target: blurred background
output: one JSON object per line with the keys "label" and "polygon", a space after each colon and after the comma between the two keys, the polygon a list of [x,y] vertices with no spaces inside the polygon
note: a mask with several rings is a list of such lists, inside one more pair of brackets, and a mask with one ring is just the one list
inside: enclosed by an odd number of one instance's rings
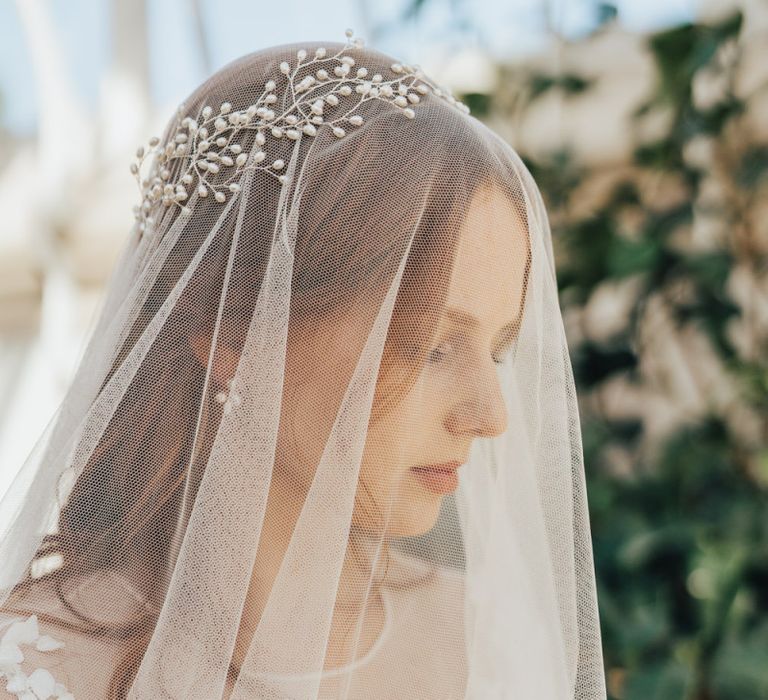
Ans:
{"label": "blurred background", "polygon": [[105,283],[131,226],[139,191],[128,169],[136,148],[160,132],[179,102],[210,73],[239,56],[262,47],[304,39],[343,41],[347,26],[375,47],[421,66],[517,148],[539,183],[550,212],[563,313],[578,385],[607,677],[611,700],[756,700],[768,698],[768,172],[768,0],[639,0],[610,3],[580,0],[339,0],[332,6],[296,1],[269,3],[241,0],[0,0],[0,413],[0,490],[2,495],[63,396],[96,315]]}

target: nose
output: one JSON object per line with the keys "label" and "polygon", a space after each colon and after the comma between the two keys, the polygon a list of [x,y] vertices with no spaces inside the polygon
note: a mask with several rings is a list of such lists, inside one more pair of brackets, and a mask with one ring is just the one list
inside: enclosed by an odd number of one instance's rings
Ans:
{"label": "nose", "polygon": [[460,401],[453,405],[446,419],[446,427],[450,432],[458,434],[470,434],[479,437],[493,437],[501,434],[506,431],[508,420],[507,408],[501,388],[495,375],[493,379],[485,378],[481,381],[477,381],[469,390],[471,395],[462,397]]}

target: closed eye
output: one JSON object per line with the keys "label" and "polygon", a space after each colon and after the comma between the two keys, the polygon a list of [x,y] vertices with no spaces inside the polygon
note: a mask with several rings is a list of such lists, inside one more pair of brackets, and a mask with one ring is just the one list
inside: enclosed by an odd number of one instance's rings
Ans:
{"label": "closed eye", "polygon": [[[444,341],[444,342],[432,349],[428,356],[428,361],[433,364],[443,361],[454,349],[453,344],[449,341]],[[509,347],[501,356],[495,355],[493,358],[493,362],[498,365],[504,364],[509,354]]]}

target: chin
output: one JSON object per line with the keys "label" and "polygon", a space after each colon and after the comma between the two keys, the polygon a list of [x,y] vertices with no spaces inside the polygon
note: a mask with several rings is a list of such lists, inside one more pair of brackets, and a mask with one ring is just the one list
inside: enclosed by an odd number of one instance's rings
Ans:
{"label": "chin", "polygon": [[434,496],[430,499],[433,503],[417,502],[411,503],[408,513],[402,513],[396,522],[391,523],[390,532],[391,537],[412,537],[424,535],[434,528],[440,513],[443,497],[439,496]]}

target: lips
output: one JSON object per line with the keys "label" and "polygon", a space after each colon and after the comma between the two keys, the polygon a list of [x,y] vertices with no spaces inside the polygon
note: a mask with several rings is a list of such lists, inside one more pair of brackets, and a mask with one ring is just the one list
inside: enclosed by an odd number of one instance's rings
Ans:
{"label": "lips", "polygon": [[457,470],[463,463],[459,461],[453,461],[445,463],[419,466],[411,468],[411,470],[422,485],[424,487],[431,492],[439,494],[446,494],[456,490],[459,484]]}

